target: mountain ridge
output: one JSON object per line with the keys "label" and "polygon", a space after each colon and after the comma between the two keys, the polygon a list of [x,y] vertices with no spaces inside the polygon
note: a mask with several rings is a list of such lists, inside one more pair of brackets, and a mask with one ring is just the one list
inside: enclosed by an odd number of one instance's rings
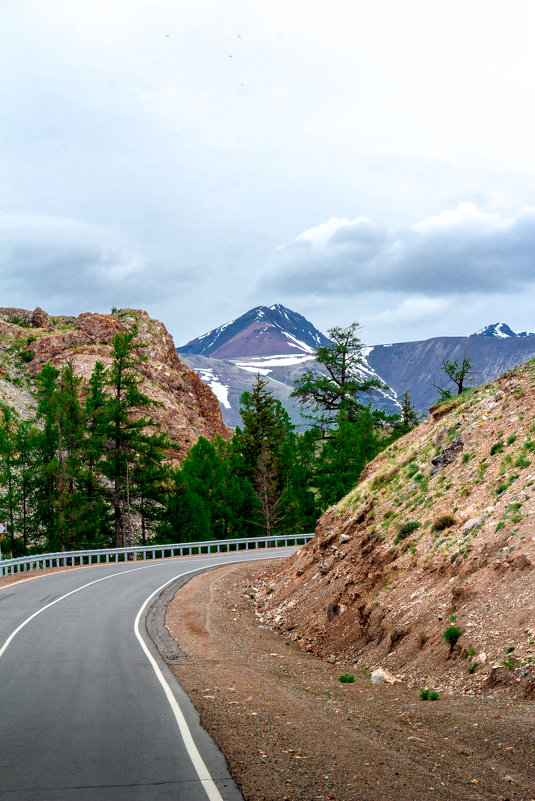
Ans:
{"label": "mountain ridge", "polygon": [[503,338],[512,337],[514,338],[518,337],[522,338],[527,337],[535,337],[535,333],[525,331],[516,333],[505,323],[502,322],[490,324],[470,335],[470,337],[496,337]]}
{"label": "mountain ridge", "polygon": [[[232,427],[240,424],[239,399],[241,393],[251,388],[259,373],[267,379],[268,387],[286,408],[295,424],[301,427],[309,425],[290,396],[295,382],[307,368],[323,370],[314,360],[315,342],[325,345],[330,341],[309,320],[279,304],[270,307],[260,306],[190,342],[188,351],[178,349],[182,359],[199,373],[219,396],[224,421]],[[468,336],[456,337],[433,337],[428,339],[368,346],[363,347],[362,377],[377,378],[389,387],[388,391],[374,393],[370,398],[372,405],[391,413],[399,411],[401,397],[406,390],[418,411],[425,413],[436,399],[438,385],[447,388],[448,380],[440,369],[444,360],[461,360],[466,356],[472,361],[472,379],[475,386],[494,379],[502,373],[535,356],[535,336],[526,332],[516,333],[505,323],[493,323]],[[294,340],[290,347],[291,335],[306,347],[298,347]],[[284,325],[292,324],[291,331],[284,332]]]}

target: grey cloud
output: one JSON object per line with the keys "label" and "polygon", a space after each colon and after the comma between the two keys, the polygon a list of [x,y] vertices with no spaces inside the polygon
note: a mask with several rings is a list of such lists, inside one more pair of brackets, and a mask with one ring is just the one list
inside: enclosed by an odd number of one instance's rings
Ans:
{"label": "grey cloud", "polygon": [[78,220],[57,217],[0,215],[0,235],[2,243],[0,254],[0,269],[4,296],[22,306],[34,305],[49,306],[52,310],[73,313],[77,310],[107,307],[117,302],[126,305],[143,297],[144,303],[156,296],[156,284],[150,281],[151,267],[132,245],[116,232]]}
{"label": "grey cloud", "polygon": [[472,204],[463,204],[457,209],[423,221],[411,228],[395,231],[376,228],[369,221],[341,222],[327,238],[317,233],[322,226],[300,235],[293,243],[278,249],[261,284],[274,290],[303,295],[336,295],[380,291],[395,293],[450,296],[460,293],[513,292],[525,285],[535,283],[535,208],[520,210],[513,219],[505,220],[481,213]]}

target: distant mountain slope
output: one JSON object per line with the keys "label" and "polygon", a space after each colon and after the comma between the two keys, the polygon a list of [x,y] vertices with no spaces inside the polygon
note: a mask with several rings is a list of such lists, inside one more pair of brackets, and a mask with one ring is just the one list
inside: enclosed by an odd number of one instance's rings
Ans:
{"label": "distant mountain slope", "polygon": [[[183,354],[179,357],[193,370],[198,373],[202,381],[210,387],[219,400],[223,419],[225,424],[233,428],[241,424],[241,418],[239,412],[239,397],[243,392],[252,388],[255,383],[258,373],[264,374],[268,382],[267,389],[272,392],[273,396],[281,401],[294,423],[301,428],[308,425],[299,412],[299,408],[295,402],[290,396],[293,386],[293,380],[288,376],[284,382],[267,375],[267,369],[253,367],[249,369],[236,365],[232,361],[213,358],[195,354]],[[297,366],[292,370],[299,371]]]}
{"label": "distant mountain slope", "polygon": [[405,390],[409,391],[413,403],[420,411],[425,411],[435,402],[437,395],[436,385],[455,390],[454,386],[441,371],[441,366],[444,359],[461,361],[466,354],[473,366],[473,387],[493,380],[508,370],[535,357],[535,338],[527,337],[477,337],[437,337],[422,341],[399,343],[375,346],[371,348],[367,358],[369,364],[374,370],[400,397]]}
{"label": "distant mountain slope", "polygon": [[278,354],[312,354],[318,346],[328,344],[329,340],[303,316],[279,304],[268,307],[260,306],[250,310],[240,317],[221,326],[189,342],[177,350],[184,354],[194,354],[222,359],[228,359],[246,356],[262,356]]}

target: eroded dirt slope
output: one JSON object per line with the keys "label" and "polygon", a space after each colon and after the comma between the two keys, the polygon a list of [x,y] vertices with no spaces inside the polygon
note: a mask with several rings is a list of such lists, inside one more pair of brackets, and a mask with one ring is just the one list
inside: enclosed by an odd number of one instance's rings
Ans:
{"label": "eroded dirt slope", "polygon": [[[254,585],[259,623],[275,627],[292,642],[324,658],[368,670],[383,667],[412,687],[491,694],[507,689],[513,695],[535,698],[535,532],[535,367],[533,361],[501,377],[498,381],[433,410],[426,422],[372,461],[354,490],[320,519],[315,538],[282,566],[270,570]],[[459,628],[461,635],[452,649],[442,637],[448,626]]]}

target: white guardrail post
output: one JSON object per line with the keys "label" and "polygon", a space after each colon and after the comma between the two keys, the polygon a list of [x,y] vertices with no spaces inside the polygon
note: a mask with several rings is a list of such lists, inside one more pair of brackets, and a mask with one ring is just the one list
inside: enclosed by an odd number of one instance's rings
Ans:
{"label": "white guardrail post", "polygon": [[216,552],[216,553],[272,547],[295,546],[304,544],[314,537],[313,532],[299,535],[270,537],[240,538],[221,540],[210,540],[201,542],[164,544],[115,548],[57,552],[55,553],[33,554],[29,556],[0,560],[0,576],[12,575],[16,573],[34,571],[53,567],[72,566],[87,564],[100,563],[103,556],[106,563],[110,562],[110,557],[114,557],[115,562],[126,561],[136,561],[141,553],[143,559],[172,558],[179,556]]}

